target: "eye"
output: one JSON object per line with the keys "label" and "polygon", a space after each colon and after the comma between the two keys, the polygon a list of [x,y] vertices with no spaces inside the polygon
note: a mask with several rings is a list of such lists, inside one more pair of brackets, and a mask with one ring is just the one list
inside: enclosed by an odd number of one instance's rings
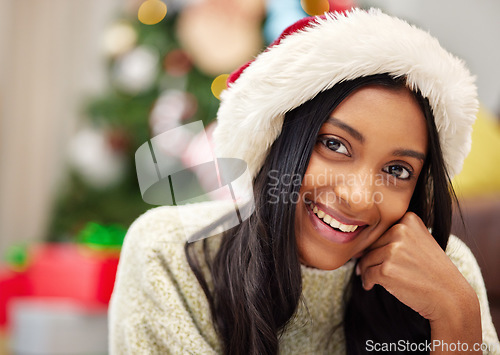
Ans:
{"label": "eye", "polygon": [[405,167],[400,165],[391,165],[384,168],[383,171],[397,178],[402,180],[406,180],[412,177],[413,174],[412,171]]}
{"label": "eye", "polygon": [[348,156],[350,156],[350,155],[345,145],[339,140],[335,138],[331,137],[320,138],[319,140],[325,147],[332,151]]}

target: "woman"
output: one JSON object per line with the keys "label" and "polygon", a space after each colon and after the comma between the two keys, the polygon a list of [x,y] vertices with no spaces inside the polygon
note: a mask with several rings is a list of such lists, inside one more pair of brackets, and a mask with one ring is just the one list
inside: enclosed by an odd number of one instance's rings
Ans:
{"label": "woman", "polygon": [[[206,239],[234,213],[234,204],[217,202],[151,210],[131,226],[125,243],[110,310],[110,348],[112,353],[289,354],[392,352],[431,352],[462,351],[494,353],[498,341],[489,312],[484,284],[475,259],[465,245],[450,233],[452,191],[449,178],[458,172],[470,148],[470,134],[477,107],[476,92],[472,77],[460,61],[442,49],[434,38],[402,21],[375,11],[355,10],[345,16],[328,14],[322,17],[303,19],[289,28],[267,50],[229,77],[229,88],[223,92],[215,135],[217,156],[244,159],[252,179],[255,211],[239,224],[219,235]],[[192,218],[193,229],[200,229],[189,240],[205,239],[194,243],[173,243],[183,232],[178,216]]]}

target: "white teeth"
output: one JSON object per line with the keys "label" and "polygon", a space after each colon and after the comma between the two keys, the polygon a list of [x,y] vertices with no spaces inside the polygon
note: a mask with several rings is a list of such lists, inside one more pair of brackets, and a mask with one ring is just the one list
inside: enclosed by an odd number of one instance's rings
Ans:
{"label": "white teeth", "polygon": [[358,227],[358,225],[346,225],[341,223],[332,217],[333,216],[328,215],[323,211],[319,209],[311,202],[312,211],[321,219],[332,227],[338,229],[339,229],[344,232],[354,232]]}
{"label": "white teeth", "polygon": [[348,227],[346,231],[348,232],[352,232],[356,230],[357,228],[357,226],[355,225],[352,225],[348,226]]}
{"label": "white teeth", "polygon": [[339,229],[340,225],[341,226],[340,222],[336,221],[338,220],[332,219],[331,220],[329,223],[333,228],[335,228]]}

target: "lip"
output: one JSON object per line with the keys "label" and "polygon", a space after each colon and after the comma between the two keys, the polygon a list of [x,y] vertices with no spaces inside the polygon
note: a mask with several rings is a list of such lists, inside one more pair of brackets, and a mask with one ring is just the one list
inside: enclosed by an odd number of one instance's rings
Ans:
{"label": "lip", "polygon": [[344,216],[340,214],[336,211],[319,202],[310,201],[312,202],[320,209],[334,218],[343,224],[349,225],[353,225],[364,226],[368,224],[366,222],[349,218]]}
{"label": "lip", "polygon": [[313,212],[311,208],[311,204],[306,204],[305,206],[308,213],[309,218],[315,230],[324,238],[332,242],[342,244],[350,242],[356,238],[367,226],[366,222],[362,222],[350,219],[343,216],[340,216],[332,210],[321,204],[314,202],[315,206],[316,205],[325,212],[329,214],[340,222],[344,224],[352,225],[354,224],[360,226],[353,232],[344,232],[335,230],[320,219]]}

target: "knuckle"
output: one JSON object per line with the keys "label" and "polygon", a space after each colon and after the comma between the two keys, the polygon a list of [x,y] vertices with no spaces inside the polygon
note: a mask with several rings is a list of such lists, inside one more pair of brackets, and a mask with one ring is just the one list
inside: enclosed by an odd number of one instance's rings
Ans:
{"label": "knuckle", "polygon": [[381,264],[379,268],[381,276],[388,278],[391,277],[393,269],[392,264],[389,262],[385,262]]}
{"label": "knuckle", "polygon": [[389,245],[388,246],[388,254],[389,256],[393,256],[397,254],[398,250],[400,247],[398,242],[394,242]]}
{"label": "knuckle", "polygon": [[409,211],[411,212],[407,212],[405,217],[410,221],[413,221],[419,218],[416,214],[416,213]]}
{"label": "knuckle", "polygon": [[407,213],[404,220],[405,224],[412,226],[416,226],[423,223],[421,219],[416,213],[412,212],[407,212]]}
{"label": "knuckle", "polygon": [[407,234],[409,229],[407,225],[405,224],[400,223],[394,226],[394,231],[395,231],[397,235],[405,235]]}
{"label": "knuckle", "polygon": [[399,237],[398,240],[393,243],[393,252],[392,256],[396,256],[402,253],[407,247],[407,242],[403,237]]}

